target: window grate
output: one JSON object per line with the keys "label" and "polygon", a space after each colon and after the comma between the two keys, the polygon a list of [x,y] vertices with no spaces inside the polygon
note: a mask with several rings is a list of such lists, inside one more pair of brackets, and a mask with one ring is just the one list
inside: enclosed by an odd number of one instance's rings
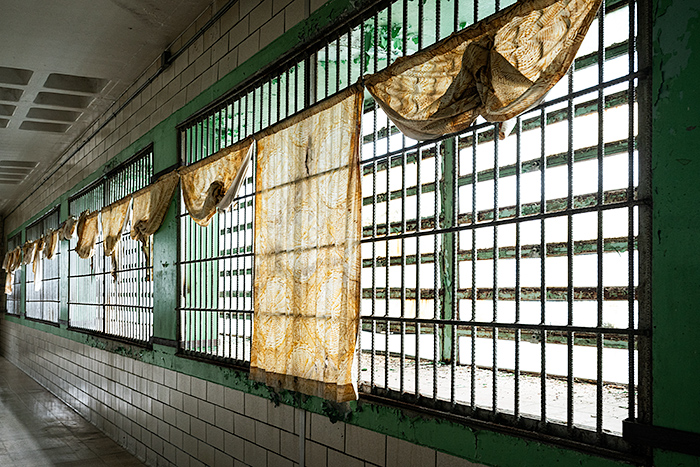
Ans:
{"label": "window grate", "polygon": [[[19,316],[21,312],[22,296],[21,288],[23,267],[19,267],[14,273],[13,282],[13,292],[9,295],[5,295],[6,299],[6,310],[8,314],[10,314]],[[21,236],[21,232],[19,232],[7,240],[7,251],[9,252],[22,245]]]}
{"label": "window grate", "polygon": [[[72,327],[143,342],[149,341],[153,331],[153,283],[150,279],[152,265],[147,264],[139,242],[130,238],[130,219],[118,245],[118,269],[113,272],[111,260],[104,255],[102,231],[98,237],[93,255],[88,259],[80,259],[75,252],[77,238],[71,239],[69,262],[69,323]],[[104,178],[68,201],[70,214],[77,217],[85,210],[96,211],[145,187],[149,184],[153,175],[153,151],[149,148],[115,169]]]}
{"label": "window grate", "polygon": [[[35,275],[31,264],[26,266],[26,295],[25,312],[27,318],[45,321],[58,324],[59,314],[60,294],[59,290],[61,242],[59,242],[55,256],[50,260],[44,259],[41,263],[43,277],[40,290],[35,290],[34,285]],[[57,207],[43,217],[26,228],[26,241],[34,241],[38,239],[51,229],[59,229],[59,211]]]}
{"label": "window grate", "polygon": [[[637,416],[639,356],[636,351],[645,334],[638,324],[648,312],[637,304],[639,254],[640,217],[639,174],[637,89],[639,85],[636,48],[636,1],[608,0],[590,30],[569,73],[552,89],[544,102],[519,117],[509,138],[496,140],[497,126],[480,119],[465,132],[433,141],[418,142],[403,136],[368,96],[362,122],[362,181],[363,199],[360,349],[357,369],[362,392],[616,449],[629,449],[621,439],[622,419]],[[413,53],[515,2],[481,1],[471,5],[445,0],[400,0],[345,25],[299,58],[180,126],[182,164],[191,164],[306,108],[347,87],[365,74],[379,71],[399,57]],[[251,172],[237,211],[218,215],[207,229],[197,226],[181,211],[181,248],[180,346],[183,351],[203,357],[223,358],[244,366],[249,359],[252,312],[253,177]]]}

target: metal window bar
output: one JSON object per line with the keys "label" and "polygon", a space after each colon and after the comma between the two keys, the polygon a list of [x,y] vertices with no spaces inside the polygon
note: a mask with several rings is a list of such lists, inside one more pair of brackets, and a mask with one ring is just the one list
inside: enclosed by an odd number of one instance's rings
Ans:
{"label": "metal window bar", "polygon": [[[69,325],[74,328],[101,333],[140,342],[148,342],[153,333],[153,282],[149,280],[151,265],[146,263],[140,243],[130,238],[130,226],[128,223],[118,246],[118,270],[113,273],[111,260],[104,256],[102,231],[98,237],[94,253],[89,259],[80,259],[75,252],[77,237],[70,240],[69,271]],[[69,200],[69,213],[77,217],[85,210],[96,211],[148,185],[153,177],[153,151],[148,149],[113,170],[104,178]]]}
{"label": "metal window bar", "polygon": [[[21,294],[22,274],[25,267],[20,267],[14,272],[13,283],[13,292],[9,295],[5,295],[6,299],[6,313],[20,316],[21,308],[22,299]],[[21,238],[21,231],[7,239],[7,250],[8,252],[22,245]]]}
{"label": "metal window bar", "polygon": [[[635,0],[607,0],[584,42],[571,70],[539,106],[519,117],[513,134],[503,141],[493,140],[498,126],[479,120],[467,131],[435,141],[420,142],[405,138],[368,96],[362,123],[363,211],[361,327],[358,369],[361,391],[455,413],[512,425],[619,450],[630,449],[620,438],[622,419],[637,414],[638,347],[646,332],[638,327],[641,310],[637,302],[639,251],[639,209],[646,201],[638,199],[639,176],[636,37]],[[473,7],[446,0],[399,0],[345,25],[304,51],[304,55],[205,112],[227,112],[211,129],[204,113],[181,126],[182,164],[191,164],[215,152],[207,143],[212,131],[226,134],[225,144],[232,144],[343,89],[363,74],[379,71],[399,57],[409,55],[515,2],[511,0],[473,2]],[[253,178],[249,178],[237,211],[218,216],[206,230],[194,225],[182,211],[180,258],[182,293],[180,300],[180,344],[183,351],[207,358],[221,358],[246,365],[251,334]],[[234,239],[228,235],[235,231],[247,234]]]}
{"label": "metal window bar", "polygon": [[[26,266],[25,313],[28,318],[54,323],[58,323],[59,316],[60,296],[59,290],[61,242],[60,241],[55,255],[51,260],[45,259],[41,262],[42,272],[42,282],[40,290],[36,291],[34,287],[35,275],[31,264]],[[26,228],[26,241],[34,241],[41,237],[50,229],[59,229],[59,211],[57,207]]]}

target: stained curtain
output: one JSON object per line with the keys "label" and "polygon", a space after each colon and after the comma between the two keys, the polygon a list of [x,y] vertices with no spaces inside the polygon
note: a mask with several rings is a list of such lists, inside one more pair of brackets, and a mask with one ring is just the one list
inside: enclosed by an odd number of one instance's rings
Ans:
{"label": "stained curtain", "polygon": [[118,267],[118,250],[117,246],[124,232],[131,202],[131,195],[120,200],[105,207],[101,211],[101,219],[102,225],[104,253],[111,258],[111,275],[116,282]]}
{"label": "stained curtain", "polygon": [[77,219],[73,216],[69,216],[59,229],[59,240],[71,240],[75,232],[77,223]]}
{"label": "stained curtain", "polygon": [[248,139],[224,149],[209,157],[189,166],[179,169],[183,198],[189,214],[196,223],[202,226],[207,226],[217,210],[222,211],[228,209],[240,188],[255,148],[254,140]]}
{"label": "stained curtain", "polygon": [[26,242],[22,247],[22,258],[21,265],[27,265],[32,263],[37,246],[35,242]]}
{"label": "stained curtain", "polygon": [[91,212],[89,211],[84,211],[80,216],[78,220],[76,229],[77,235],[77,242],[75,247],[75,251],[80,258],[87,259],[93,255],[98,235],[98,211]]}
{"label": "stained curtain", "polygon": [[354,86],[334,98],[266,132],[258,142],[257,168],[256,173],[254,328],[251,355],[251,377],[272,387],[288,389],[337,401],[357,399],[352,374],[359,320],[360,226],[361,201],[359,155],[360,120],[363,94],[360,86]]}
{"label": "stained curtain", "polygon": [[43,237],[44,241],[44,248],[43,252],[44,254],[44,258],[49,260],[53,258],[58,248],[60,234],[59,230],[50,229]]}
{"label": "stained curtain", "polygon": [[153,184],[137,192],[133,196],[131,232],[130,237],[141,242],[143,252],[148,266],[146,279],[150,281],[151,253],[152,248],[151,241],[151,235],[156,232],[162,223],[170,204],[179,179],[178,173],[174,171],[162,176]]}
{"label": "stained curtain", "polygon": [[480,114],[489,122],[503,122],[513,118],[542,101],[547,93],[568,70],[602,0],[530,0],[520,1],[491,17],[452,35],[442,41],[411,56],[397,59],[395,63],[379,73],[366,77],[366,87],[393,122],[406,135],[419,141],[466,129]]}
{"label": "stained curtain", "polygon": [[7,253],[3,262],[3,269],[5,269],[6,273],[5,293],[8,295],[12,294],[13,289],[14,277],[14,272],[21,266],[22,262],[22,249],[18,247]]}

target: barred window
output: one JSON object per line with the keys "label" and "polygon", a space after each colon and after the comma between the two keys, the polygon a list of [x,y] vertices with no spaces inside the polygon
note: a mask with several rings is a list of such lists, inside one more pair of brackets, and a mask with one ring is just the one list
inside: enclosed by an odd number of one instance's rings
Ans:
{"label": "barred window", "polygon": [[[61,243],[59,240],[55,256],[51,259],[44,259],[37,266],[42,268],[40,290],[34,290],[35,275],[31,264],[26,266],[26,317],[58,324],[60,299],[59,288]],[[58,206],[26,228],[26,241],[34,241],[38,239],[51,229],[59,229],[59,213]]]}
{"label": "barred window", "polygon": [[[77,237],[71,238],[69,262],[69,326],[143,342],[150,340],[153,330],[153,283],[151,279],[151,264],[147,264],[140,243],[130,238],[129,220],[118,246],[118,268],[113,271],[112,261],[104,256],[102,232],[98,237],[94,253],[89,259],[81,259],[75,251]],[[77,218],[84,210],[96,211],[137,191],[150,183],[153,175],[153,151],[148,149],[110,172],[106,177],[69,199],[69,213]]]}
{"label": "barred window", "polygon": [[[432,141],[415,141],[402,135],[369,96],[364,103],[362,152],[363,190],[362,291],[358,377],[362,393],[533,430],[615,449],[625,449],[621,441],[622,419],[637,416],[639,366],[640,320],[649,313],[638,305],[639,263],[638,238],[641,231],[638,194],[639,178],[636,33],[636,1],[607,0],[594,21],[571,69],[541,104],[519,117],[509,137],[499,141],[497,126],[480,119],[466,132]],[[515,2],[472,2],[398,0],[341,27],[321,44],[311,44],[303,57],[276,67],[274,72],[180,126],[182,162],[188,165],[306,108],[354,83],[360,76],[382,70],[400,56],[409,55]],[[246,364],[250,357],[253,269],[253,180],[251,176],[233,212],[218,215],[207,229],[195,225],[183,210],[180,218],[181,246],[180,346],[188,353]]]}
{"label": "barred window", "polygon": [[[25,267],[19,267],[14,273],[12,290],[14,291],[9,295],[5,295],[6,299],[6,310],[8,314],[20,315],[21,311],[22,295],[21,289],[22,279],[22,274]],[[7,245],[7,250],[8,252],[22,245],[21,238],[21,232],[17,232],[13,237],[8,238]]]}

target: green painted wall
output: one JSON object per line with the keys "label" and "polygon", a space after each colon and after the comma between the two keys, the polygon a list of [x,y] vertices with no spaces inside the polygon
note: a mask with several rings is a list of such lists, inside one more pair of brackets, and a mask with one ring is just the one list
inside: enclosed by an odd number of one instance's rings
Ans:
{"label": "green painted wall", "polygon": [[[652,18],[652,129],[653,254],[652,269],[653,332],[652,337],[653,405],[653,422],[657,425],[700,433],[700,285],[700,243],[697,236],[700,229],[700,88],[697,81],[700,74],[700,3],[696,0],[654,0]],[[655,464],[661,466],[693,465],[700,466],[700,458],[656,451]]]}
{"label": "green painted wall", "polygon": [[[652,80],[652,115],[653,225],[652,302],[653,422],[658,425],[700,433],[700,343],[700,286],[700,243],[695,240],[700,226],[700,185],[697,181],[700,170],[700,90],[696,83],[700,70],[700,3],[696,0],[651,0]],[[624,463],[569,449],[481,429],[474,429],[448,421],[416,416],[395,408],[366,402],[352,403],[344,412],[320,399],[284,392],[276,394],[261,384],[249,381],[245,372],[176,356],[174,348],[156,345],[149,349],[133,346],[14,317],[7,315],[6,319],[106,350],[124,354],[140,360],[319,413],[328,414],[360,426],[489,465],[507,467],[555,465],[562,466],[620,466]],[[177,163],[177,124],[239,84],[326,24],[364,2],[348,0],[331,0],[304,22],[295,27],[154,128],[102,168],[50,205],[62,204],[61,217],[65,219],[68,196],[152,142],[156,156],[156,172]],[[177,202],[173,202],[161,229],[155,236],[155,280],[159,295],[155,303],[155,337],[177,340]],[[700,458],[656,450],[653,463],[659,466],[700,465]],[[61,319],[67,319],[67,306],[62,302]],[[61,268],[67,278],[67,264]],[[62,287],[62,301],[67,298]]]}

